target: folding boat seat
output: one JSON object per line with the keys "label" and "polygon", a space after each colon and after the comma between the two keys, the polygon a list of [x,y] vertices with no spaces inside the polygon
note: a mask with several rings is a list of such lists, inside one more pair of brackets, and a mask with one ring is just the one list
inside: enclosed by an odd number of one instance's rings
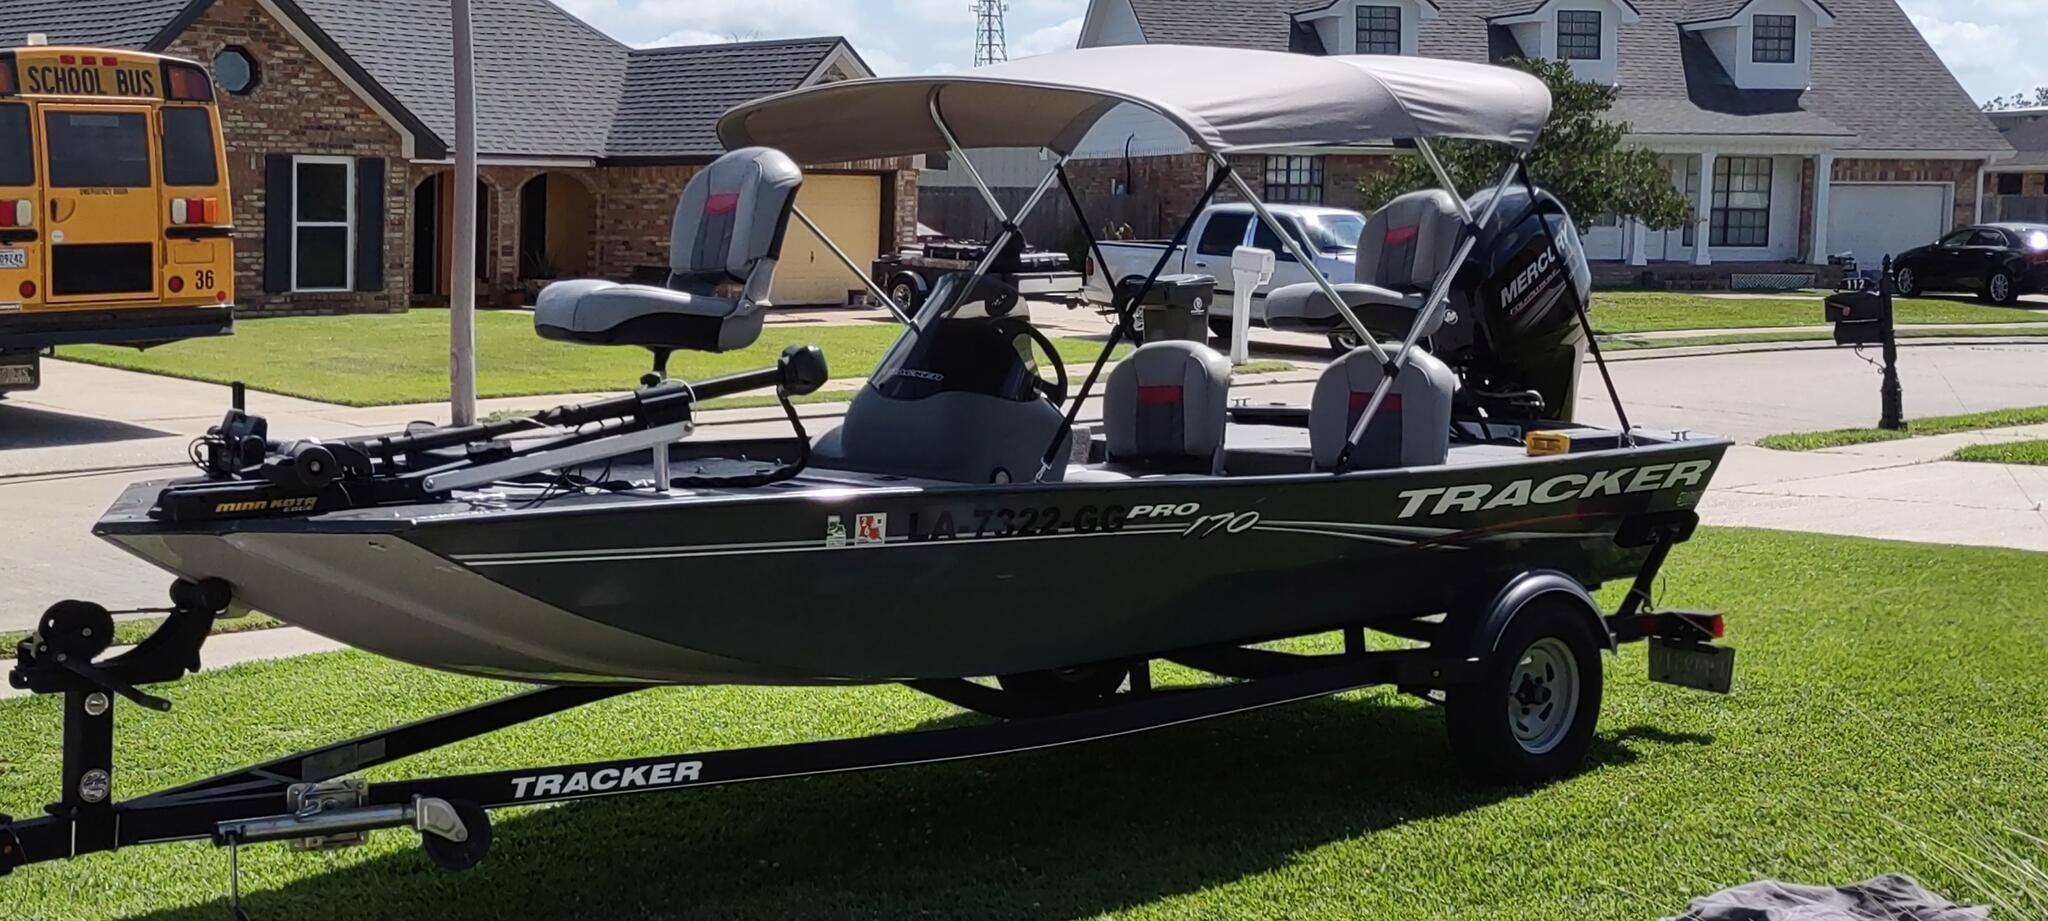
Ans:
{"label": "folding boat seat", "polygon": [[[1413,192],[1394,199],[1370,216],[1360,238],[1352,282],[1332,285],[1368,328],[1385,336],[1403,336],[1438,278],[1451,268],[1461,222],[1455,199],[1443,189]],[[1318,284],[1299,283],[1274,290],[1268,294],[1266,317],[1270,328],[1325,333],[1341,329],[1347,324]]]}
{"label": "folding boat seat", "polygon": [[[1421,348],[1412,351],[1351,457],[1350,469],[1380,469],[1443,464],[1448,456],[1451,409],[1457,383],[1453,370]],[[1319,378],[1310,403],[1309,428],[1313,464],[1319,469],[1335,469],[1355,425],[1386,371],[1368,349],[1359,347],[1330,364]],[[1399,347],[1390,343],[1386,347],[1390,353]]]}
{"label": "folding boat seat", "polygon": [[725,351],[750,346],[759,336],[770,287],[787,226],[802,179],[801,171],[785,154],[769,148],[755,147],[728,152],[690,179],[675,210],[669,278],[665,287],[585,279],[553,283],[540,294],[535,312],[535,329],[543,338],[595,344],[644,346],[663,356],[670,350]]}
{"label": "folding boat seat", "polygon": [[[1107,381],[1104,400],[1104,423],[1110,469],[1118,474],[1176,473],[1222,474],[1230,367],[1229,360],[1205,344],[1181,341],[1160,341],[1141,346],[1116,365]],[[1094,471],[1072,470],[1067,477],[1069,481],[1090,479]]]}

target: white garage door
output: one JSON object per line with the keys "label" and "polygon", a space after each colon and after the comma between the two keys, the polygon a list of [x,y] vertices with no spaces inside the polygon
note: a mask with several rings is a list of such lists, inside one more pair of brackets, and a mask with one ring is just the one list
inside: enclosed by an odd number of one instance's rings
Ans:
{"label": "white garage door", "polygon": [[1827,247],[1830,253],[1853,252],[1861,268],[1875,269],[1887,253],[1893,255],[1930,243],[1950,229],[1952,217],[1949,207],[1950,186],[1943,184],[1836,184],[1831,187]]}
{"label": "white garage door", "polygon": [[[879,254],[882,191],[880,176],[870,175],[807,174],[796,203],[857,265],[866,268]],[[806,227],[792,218],[788,228],[771,295],[772,302],[779,305],[844,305],[849,291],[861,288],[861,279],[854,277]]]}

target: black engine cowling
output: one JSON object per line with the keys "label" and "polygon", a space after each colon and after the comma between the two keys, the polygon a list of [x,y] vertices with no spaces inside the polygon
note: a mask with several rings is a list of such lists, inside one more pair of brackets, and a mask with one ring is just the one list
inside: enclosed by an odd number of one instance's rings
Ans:
{"label": "black engine cowling", "polygon": [[[1455,278],[1444,323],[1432,338],[1433,352],[1460,374],[1464,387],[1460,397],[1482,407],[1531,406],[1530,392],[1540,396],[1542,418],[1569,420],[1572,415],[1581,361],[1587,348],[1587,336],[1580,322],[1580,308],[1590,306],[1591,272],[1572,221],[1563,204],[1547,192],[1517,186],[1504,191],[1498,210],[1482,229],[1472,255]],[[1467,204],[1474,215],[1484,214],[1494,193],[1490,190],[1474,196]]]}

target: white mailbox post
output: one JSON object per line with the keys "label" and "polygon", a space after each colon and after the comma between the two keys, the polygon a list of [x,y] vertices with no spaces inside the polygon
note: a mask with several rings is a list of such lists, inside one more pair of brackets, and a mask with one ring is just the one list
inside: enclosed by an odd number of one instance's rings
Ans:
{"label": "white mailbox post", "polygon": [[1232,261],[1233,285],[1233,306],[1230,351],[1230,359],[1233,365],[1242,365],[1248,361],[1249,335],[1252,315],[1251,302],[1257,288],[1271,280],[1274,273],[1275,257],[1272,251],[1258,247],[1240,246],[1233,251]]}

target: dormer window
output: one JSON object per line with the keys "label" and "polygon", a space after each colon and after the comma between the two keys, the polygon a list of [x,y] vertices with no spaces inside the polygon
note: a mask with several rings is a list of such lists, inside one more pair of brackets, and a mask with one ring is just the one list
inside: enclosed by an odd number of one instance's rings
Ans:
{"label": "dormer window", "polygon": [[1399,6],[1377,5],[1361,5],[1357,8],[1356,53],[1397,55],[1402,53],[1402,10]]}
{"label": "dormer window", "polygon": [[1810,82],[1816,32],[1832,25],[1835,16],[1818,0],[1728,0],[1710,5],[1714,17],[1680,22],[1688,40],[1699,41],[1727,73],[1735,87],[1742,90],[1805,90]]}
{"label": "dormer window", "polygon": [[1575,60],[1596,61],[1602,59],[1602,14],[1596,10],[1568,10],[1558,10],[1557,17],[1558,37],[1557,42],[1558,58],[1568,61]]}
{"label": "dormer window", "polygon": [[1757,14],[1754,18],[1752,30],[1752,61],[1756,63],[1787,64],[1795,63],[1798,31],[1798,18],[1793,15]]}

